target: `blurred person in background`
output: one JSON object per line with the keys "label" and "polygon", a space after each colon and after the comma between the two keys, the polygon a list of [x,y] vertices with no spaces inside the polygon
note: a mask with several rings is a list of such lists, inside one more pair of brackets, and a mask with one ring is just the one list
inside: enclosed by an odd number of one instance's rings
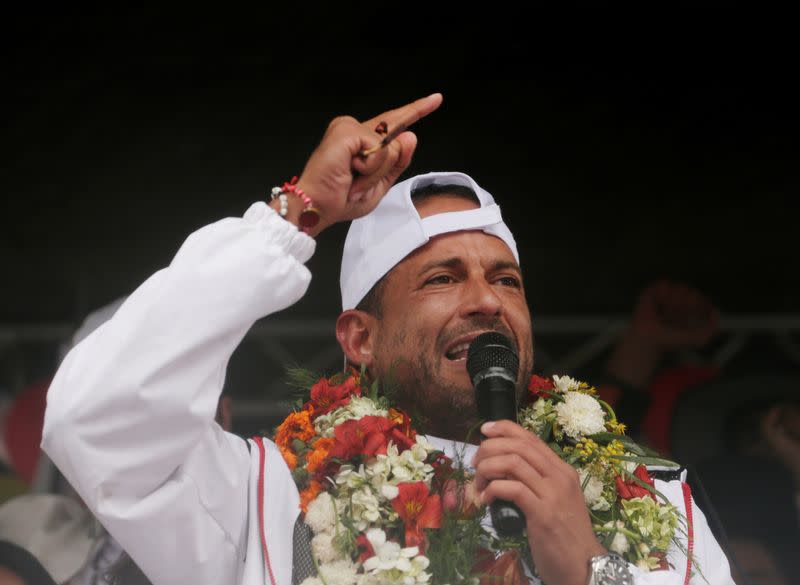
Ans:
{"label": "blurred person in background", "polygon": [[[130,585],[149,585],[149,581],[130,558],[95,518],[79,496],[40,449],[47,390],[50,382],[49,378],[28,387],[16,396],[8,409],[2,435],[10,464],[27,489],[0,504],[0,543],[5,543],[5,548],[0,547],[0,551],[9,556],[9,567],[19,567],[21,583],[49,583],[41,575],[46,574],[51,583],[62,585],[97,585],[111,583]],[[126,297],[121,297],[90,313],[83,321],[61,353],[63,358],[69,350],[113,316]],[[232,431],[232,398],[224,391],[219,400],[216,421],[227,431]],[[6,585],[3,574],[0,568],[0,585]]]}
{"label": "blurred person in background", "polygon": [[719,316],[717,309],[708,297],[688,284],[662,279],[653,282],[642,291],[633,310],[630,322],[614,346],[608,359],[598,373],[584,376],[597,386],[600,397],[613,407],[618,417],[628,425],[628,435],[666,455],[670,452],[669,436],[672,417],[678,397],[693,386],[715,378],[720,374],[720,368],[713,364],[679,362],[682,351],[705,348],[718,332]]}

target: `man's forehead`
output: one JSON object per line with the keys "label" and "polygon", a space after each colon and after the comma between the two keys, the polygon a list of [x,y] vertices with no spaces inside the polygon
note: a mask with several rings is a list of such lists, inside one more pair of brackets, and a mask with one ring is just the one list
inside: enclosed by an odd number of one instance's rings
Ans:
{"label": "man's forehead", "polygon": [[424,218],[443,213],[476,209],[480,207],[478,202],[464,195],[460,195],[448,193],[442,193],[435,196],[422,198],[421,200],[412,200],[421,218]]}
{"label": "man's forehead", "polygon": [[413,275],[423,272],[428,268],[447,263],[451,265],[464,264],[472,260],[478,260],[484,267],[489,268],[499,265],[506,267],[512,267],[521,273],[521,269],[512,252],[503,240],[495,236],[479,230],[467,230],[463,231],[451,232],[432,237],[427,243],[412,252],[392,269],[388,274],[397,271],[399,267],[403,270],[409,270]]}

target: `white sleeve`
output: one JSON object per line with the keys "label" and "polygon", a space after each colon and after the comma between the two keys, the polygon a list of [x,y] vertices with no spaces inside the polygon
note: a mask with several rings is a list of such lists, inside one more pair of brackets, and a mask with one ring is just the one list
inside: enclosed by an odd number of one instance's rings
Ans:
{"label": "white sleeve", "polygon": [[213,421],[229,358],[255,320],[294,304],[306,291],[311,275],[303,264],[314,252],[314,241],[281,218],[264,203],[256,203],[240,218],[228,218],[203,228],[189,236],[168,268],[153,275],[128,298],[111,320],[101,326],[66,356],[49,389],[42,446],[94,513],[155,584],[235,583],[241,574],[247,533],[249,454],[244,440],[223,430]]}

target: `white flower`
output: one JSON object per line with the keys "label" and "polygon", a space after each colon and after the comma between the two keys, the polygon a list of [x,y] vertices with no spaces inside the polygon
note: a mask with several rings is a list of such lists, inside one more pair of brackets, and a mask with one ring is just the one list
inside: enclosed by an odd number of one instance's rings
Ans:
{"label": "white flower", "polygon": [[388,410],[378,408],[374,402],[370,398],[363,396],[353,396],[344,409],[355,418],[361,418],[364,416],[388,416]]}
{"label": "white flower", "polygon": [[345,405],[317,418],[314,422],[314,426],[317,433],[324,437],[332,437],[334,428],[340,424],[348,420],[360,419],[365,416],[388,416],[388,410],[378,408],[370,398],[361,396],[352,396],[349,402]]}
{"label": "white flower", "polygon": [[533,433],[539,434],[543,429],[545,425],[547,417],[552,413],[552,407],[551,402],[547,400],[539,399],[534,404],[532,408],[526,410],[526,415],[522,422],[522,426]]}
{"label": "white flower", "polygon": [[350,464],[346,464],[341,466],[339,471],[334,478],[335,483],[341,488],[345,487],[352,490],[361,488],[363,486],[367,483],[367,475],[364,466],[360,465],[358,471]]}
{"label": "white flower", "polygon": [[398,486],[389,484],[388,483],[381,486],[381,495],[385,498],[390,501],[395,499],[399,494],[399,490]]}
{"label": "white flower", "polygon": [[337,519],[333,500],[328,492],[323,491],[313,500],[309,503],[305,517],[305,523],[311,528],[314,533],[319,533],[332,530],[335,525]]}
{"label": "white flower", "polygon": [[366,529],[368,525],[377,522],[381,519],[380,512],[380,503],[370,486],[366,485],[364,487],[354,492],[351,497],[352,509],[352,515],[358,529],[362,531]]}
{"label": "white flower", "polygon": [[584,469],[579,469],[578,472],[581,484],[583,487],[584,498],[587,505],[591,510],[606,510],[610,509],[610,504],[603,495],[604,486],[601,480],[590,474]]}
{"label": "white flower", "polygon": [[565,394],[564,401],[556,405],[557,421],[565,433],[574,439],[580,439],[582,435],[589,435],[600,432],[605,429],[603,408],[595,398],[587,394],[571,391]]}
{"label": "white flower", "polygon": [[413,567],[410,560],[418,555],[418,547],[412,547],[402,548],[398,543],[386,540],[386,533],[382,530],[377,528],[373,528],[366,531],[366,537],[375,552],[375,555],[365,560],[363,564],[364,570],[372,572],[379,571],[385,571],[396,569],[405,572]]}
{"label": "white flower", "polygon": [[390,583],[398,583],[404,585],[415,585],[429,582],[431,575],[424,570],[429,566],[429,559],[423,555],[419,555],[418,547],[401,548],[399,544],[395,542],[387,541],[384,531],[379,529],[371,529],[366,532],[366,536],[376,554],[363,562],[363,567],[366,574],[363,579],[359,580],[359,585],[382,585]]}
{"label": "white flower", "polygon": [[630,549],[630,544],[626,535],[620,532],[617,532],[614,537],[609,547],[610,550],[617,553],[621,555],[629,551]]}
{"label": "white flower", "polygon": [[650,571],[651,569],[647,559],[640,559],[636,561],[636,566],[640,569],[644,571]]}
{"label": "white flower", "polygon": [[314,555],[317,560],[322,563],[330,563],[343,558],[343,554],[339,550],[333,543],[334,533],[319,533],[313,537],[311,544],[311,548]]}
{"label": "white flower", "polygon": [[393,499],[391,487],[388,492],[383,491],[386,484],[393,486],[406,482],[422,481],[429,482],[433,473],[433,467],[425,462],[429,454],[433,449],[428,442],[418,442],[410,448],[400,453],[396,445],[392,443],[388,445],[386,454],[377,455],[375,459],[367,464],[365,470],[365,476],[369,478],[370,484],[374,487],[376,492],[384,495],[389,500]]}
{"label": "white flower", "polygon": [[570,391],[578,390],[580,383],[576,380],[568,376],[563,376],[553,375],[553,379],[558,393],[564,394]]}
{"label": "white flower", "polygon": [[353,585],[357,580],[357,567],[348,559],[333,562],[329,564],[322,564],[319,568],[321,577],[326,585]]}

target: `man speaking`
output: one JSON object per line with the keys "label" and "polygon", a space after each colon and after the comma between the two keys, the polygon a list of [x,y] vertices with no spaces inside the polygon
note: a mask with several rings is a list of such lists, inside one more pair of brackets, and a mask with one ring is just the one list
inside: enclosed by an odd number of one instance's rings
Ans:
{"label": "man speaking", "polygon": [[[213,421],[230,355],[256,320],[292,305],[306,292],[311,276],[304,264],[315,251],[314,235],[334,223],[354,219],[345,243],[341,273],[342,312],[336,322],[336,337],[348,361],[380,379],[391,370],[400,387],[399,404],[436,422],[431,440],[450,448],[477,422],[475,391],[466,367],[468,347],[481,333],[496,332],[508,339],[519,358],[518,391],[533,372],[532,328],[516,246],[492,197],[464,173],[433,173],[412,178],[391,187],[410,163],[418,139],[406,127],[440,107],[441,94],[432,95],[364,122],[347,117],[333,119],[298,180],[275,189],[270,203],[255,203],[242,218],[228,218],[198,230],[187,239],[170,265],[140,285],[113,317],[67,356],[49,391],[43,446],[102,522],[154,584],[288,584],[295,581],[293,533],[300,502],[288,468],[275,445],[267,441],[262,473],[257,446],[223,430]],[[681,571],[641,571],[632,565],[598,575],[592,568],[612,558],[595,537],[577,473],[532,434],[505,419],[481,427],[486,439],[472,451],[482,503],[505,500],[522,511],[536,571],[546,585],[682,584]],[[731,584],[727,561],[695,506],[693,552],[703,572],[692,583]]]}

